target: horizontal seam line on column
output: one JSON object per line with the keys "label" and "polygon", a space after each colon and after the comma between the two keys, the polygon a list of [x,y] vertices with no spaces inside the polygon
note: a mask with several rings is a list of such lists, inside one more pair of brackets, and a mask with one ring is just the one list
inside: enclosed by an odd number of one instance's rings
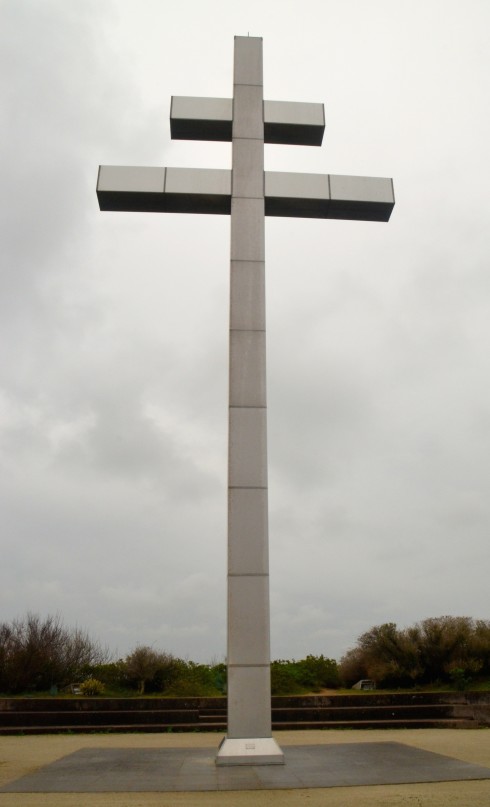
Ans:
{"label": "horizontal seam line on column", "polygon": [[237,263],[241,262],[246,263],[258,263],[265,264],[265,259],[246,259],[234,258],[230,258],[230,262],[233,263]]}
{"label": "horizontal seam line on column", "polygon": [[246,332],[261,332],[265,333],[266,332],[265,328],[236,328],[230,327],[229,331]]}
{"label": "horizontal seam line on column", "polygon": [[229,409],[262,409],[266,410],[268,406],[264,405],[247,405],[230,404]]}
{"label": "horizontal seam line on column", "polygon": [[241,486],[235,485],[228,485],[228,489],[231,490],[267,490],[268,486],[261,486],[255,485],[256,486],[249,485],[251,486],[239,485]]}
{"label": "horizontal seam line on column", "polygon": [[232,572],[228,573],[228,577],[269,577],[269,573],[268,572],[264,573],[231,573]]}
{"label": "horizontal seam line on column", "polygon": [[251,664],[236,664],[230,663],[229,662],[228,667],[237,667],[252,668],[257,667],[262,668],[266,668],[270,666],[270,664],[269,663]]}

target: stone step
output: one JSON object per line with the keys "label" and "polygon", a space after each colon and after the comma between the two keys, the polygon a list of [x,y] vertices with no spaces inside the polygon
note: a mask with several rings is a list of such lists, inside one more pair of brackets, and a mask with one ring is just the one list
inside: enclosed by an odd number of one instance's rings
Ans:
{"label": "stone step", "polygon": [[[63,724],[48,726],[31,725],[5,726],[0,727],[0,735],[33,735],[65,733],[70,734],[89,733],[160,733],[209,732],[226,732],[226,722],[220,723],[181,723],[173,725],[143,722],[145,723],[111,724],[104,724],[96,725],[88,723],[79,725]],[[272,723],[273,730],[318,730],[341,729],[389,729],[472,728],[476,727],[474,721],[462,719],[438,720],[432,719],[394,720],[364,720],[315,722],[305,721],[297,721],[289,723]]]}
{"label": "stone step", "polygon": [[[94,698],[58,699],[0,698],[0,734],[36,734],[66,732],[148,732],[227,731],[226,698],[195,698],[175,699],[155,698],[114,699]],[[429,693],[397,694],[377,694],[368,696],[343,696],[274,697],[272,701],[272,724],[274,729],[310,729],[325,730],[331,728],[458,728],[490,726],[490,693],[434,693],[432,700]]]}
{"label": "stone step", "polygon": [[222,710],[226,713],[226,698],[222,697],[210,698],[200,698],[196,697],[188,698],[142,697],[127,698],[71,697],[47,697],[9,698],[0,698],[0,717],[4,712],[16,711],[35,712],[39,711],[44,712],[53,711],[57,713],[65,712],[120,711],[135,711],[139,712],[154,711],[163,711],[167,712],[195,710],[203,712],[207,710],[217,712]]}
{"label": "stone step", "polygon": [[43,726],[35,725],[13,726],[0,726],[0,735],[32,735],[55,734],[88,734],[111,733],[177,733],[226,731],[226,725],[221,726],[214,724],[179,723],[174,725],[164,724],[154,724],[142,723],[95,725],[88,723],[84,725],[63,725]]}
{"label": "stone step", "polygon": [[13,711],[0,713],[0,732],[3,727],[27,725],[31,724],[40,726],[53,727],[61,723],[65,726],[74,727],[78,725],[90,725],[94,727],[105,725],[111,725],[156,724],[160,726],[177,725],[181,723],[199,725],[200,716],[198,710],[148,711],[129,711],[123,710],[117,711],[97,710],[92,711],[64,712],[60,714],[54,711],[43,712]]}
{"label": "stone step", "polygon": [[413,719],[414,715],[425,719],[434,718],[442,719],[454,717],[454,706],[447,704],[425,704],[412,706],[405,705],[399,706],[367,706],[359,707],[355,706],[304,708],[272,708],[273,719],[277,722],[287,721],[292,722],[299,720],[326,722],[332,720],[339,721],[361,720],[367,718],[373,720],[377,719],[381,720],[394,718],[399,719]]}
{"label": "stone step", "polygon": [[[66,712],[61,715],[55,712],[3,712],[0,716],[0,731],[4,728],[37,725],[51,730],[62,723],[66,727],[91,726],[95,729],[102,726],[137,725],[177,726],[181,724],[190,724],[202,731],[202,725],[226,725],[226,713],[204,715],[195,710],[167,711],[159,710],[139,712],[95,710],[90,712],[86,710],[82,712]],[[272,711],[272,723],[278,727],[305,725],[320,727],[331,725],[347,725],[367,722],[371,723],[428,721],[467,720],[466,716],[454,715],[450,708],[442,706],[425,706],[421,707],[395,709],[391,707],[378,707],[358,709],[353,708],[309,709],[288,709]]]}
{"label": "stone step", "polygon": [[222,724],[220,723],[226,724],[227,720],[226,711],[224,714],[214,715],[199,715],[199,724],[206,723],[215,723]]}
{"label": "stone step", "polygon": [[283,722],[278,723],[272,722],[273,729],[278,730],[317,730],[340,729],[373,729],[442,728],[476,728],[475,721],[464,719],[414,719],[410,720],[406,719],[400,720],[395,719],[387,720],[367,720],[336,721],[334,720],[324,722],[314,721],[297,721],[289,723]]}

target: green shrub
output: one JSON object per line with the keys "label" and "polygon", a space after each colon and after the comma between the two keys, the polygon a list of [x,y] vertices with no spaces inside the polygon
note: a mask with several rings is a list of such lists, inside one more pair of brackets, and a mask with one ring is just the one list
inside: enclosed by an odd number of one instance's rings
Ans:
{"label": "green shrub", "polygon": [[82,695],[87,696],[100,696],[104,694],[105,688],[103,683],[97,679],[93,678],[89,678],[83,682],[80,686],[80,690]]}
{"label": "green shrub", "polygon": [[295,662],[284,660],[276,660],[271,663],[271,691],[272,695],[291,695],[304,693],[308,690],[298,681],[298,670]]}
{"label": "green shrub", "polygon": [[213,664],[210,668],[214,685],[220,694],[226,694],[227,690],[227,667],[225,663],[222,662]]}
{"label": "green shrub", "polygon": [[[197,696],[209,697],[218,696],[223,694],[223,680],[217,678],[214,668],[204,664],[200,664],[178,660],[178,669],[171,683],[164,691],[164,695],[175,697],[192,697]],[[220,684],[221,688],[217,685]]]}
{"label": "green shrub", "polygon": [[340,680],[339,673],[336,661],[332,659],[326,658],[323,655],[319,656],[308,655],[305,659],[295,662],[297,670],[297,679],[300,684],[311,691],[317,691],[324,688],[337,688],[340,684]]}
{"label": "green shrub", "polygon": [[106,689],[117,689],[126,688],[128,684],[125,665],[121,659],[117,661],[103,664],[89,665],[83,668],[81,677],[85,680],[88,678],[94,678],[100,681],[105,685]]}
{"label": "green shrub", "polygon": [[462,691],[467,690],[471,682],[471,677],[467,675],[464,669],[459,667],[455,667],[450,670],[449,674],[452,683],[458,691]]}
{"label": "green shrub", "polygon": [[292,695],[321,690],[326,687],[335,688],[341,685],[336,660],[326,658],[322,655],[318,656],[309,655],[304,659],[298,661],[278,660],[271,662],[271,690],[273,695]]}

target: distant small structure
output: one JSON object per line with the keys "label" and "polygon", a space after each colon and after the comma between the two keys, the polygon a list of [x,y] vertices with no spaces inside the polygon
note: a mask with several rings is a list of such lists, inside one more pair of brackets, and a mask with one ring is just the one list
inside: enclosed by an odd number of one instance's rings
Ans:
{"label": "distant small structure", "polygon": [[376,690],[376,682],[371,679],[362,679],[352,686],[353,689],[362,690]]}

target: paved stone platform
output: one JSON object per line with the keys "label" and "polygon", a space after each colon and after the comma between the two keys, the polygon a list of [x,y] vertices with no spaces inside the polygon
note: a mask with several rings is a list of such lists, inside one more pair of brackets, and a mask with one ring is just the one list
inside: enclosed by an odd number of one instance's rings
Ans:
{"label": "paved stone platform", "polygon": [[214,762],[215,754],[208,748],[84,748],[67,755],[31,774],[23,776],[1,788],[0,793],[94,793],[204,791],[235,791],[312,788],[353,787],[369,785],[442,782],[490,779],[490,768],[470,763],[396,742],[330,744],[284,747],[285,766],[251,766],[217,767]]}

